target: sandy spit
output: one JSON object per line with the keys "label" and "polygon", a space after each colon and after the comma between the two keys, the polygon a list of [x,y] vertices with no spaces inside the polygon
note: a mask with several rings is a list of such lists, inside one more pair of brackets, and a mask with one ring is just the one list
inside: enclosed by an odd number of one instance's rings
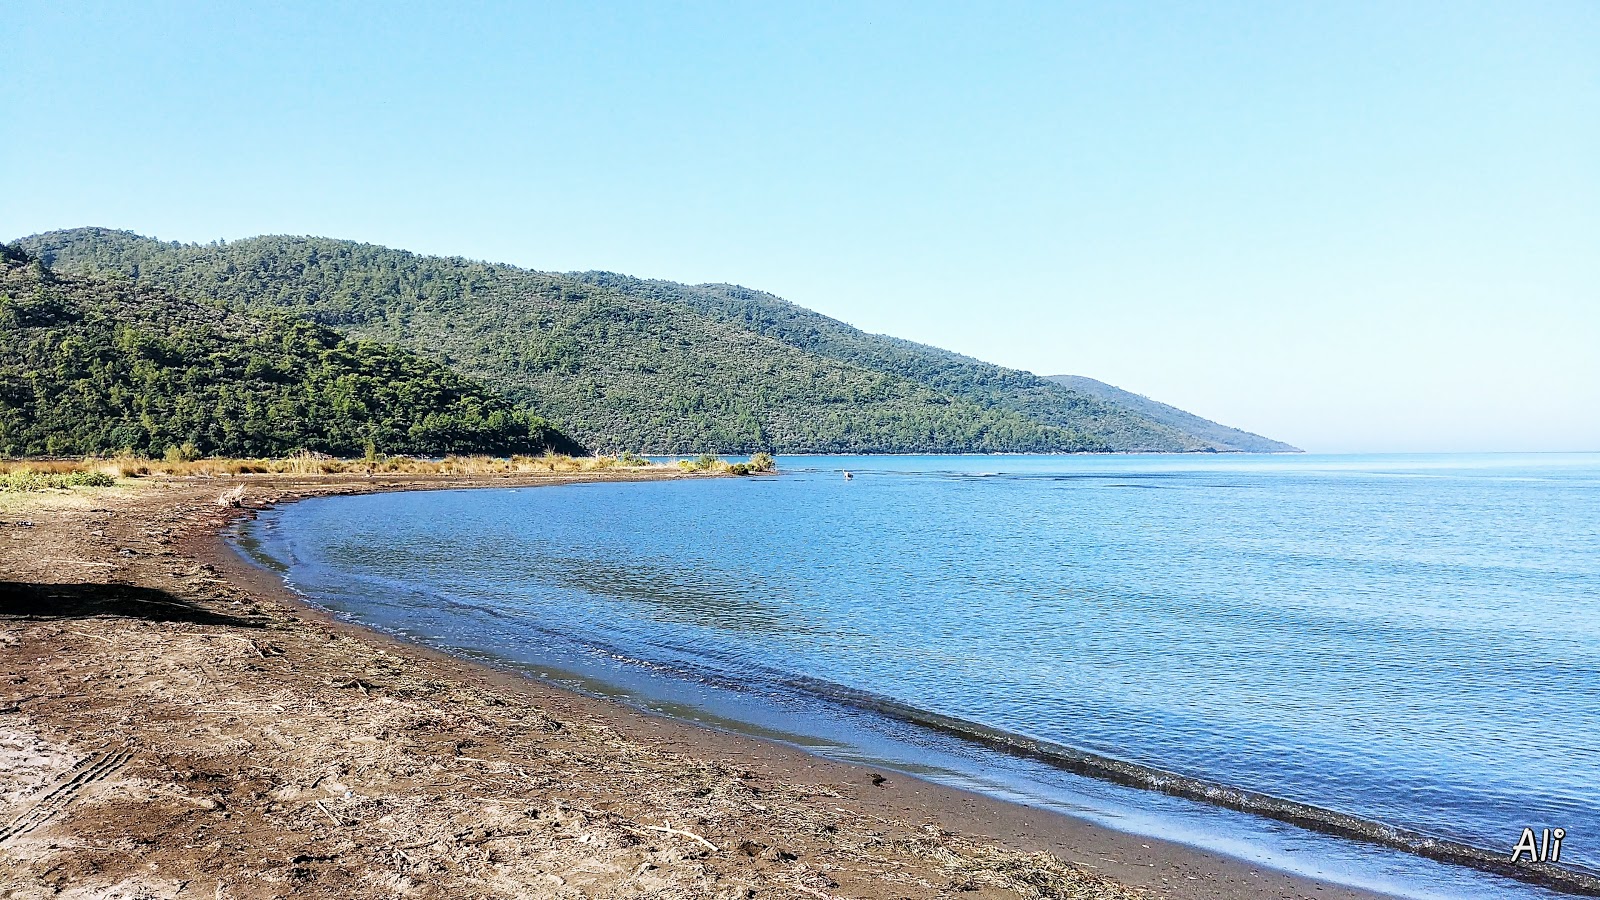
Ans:
{"label": "sandy spit", "polygon": [[[328,618],[232,553],[218,533],[233,518],[265,505],[330,494],[597,481],[588,476],[144,479],[128,487],[7,499],[0,506],[0,898],[800,897],[819,898],[1356,898],[1370,895],[900,776],[825,761],[790,748],[674,722],[417,648]],[[217,497],[245,484],[245,510],[220,507]]]}

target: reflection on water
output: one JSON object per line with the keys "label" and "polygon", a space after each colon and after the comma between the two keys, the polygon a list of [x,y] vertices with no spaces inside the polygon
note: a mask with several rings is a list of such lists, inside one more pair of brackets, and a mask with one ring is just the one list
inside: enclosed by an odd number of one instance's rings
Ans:
{"label": "reflection on water", "polygon": [[[618,686],[634,702],[698,721],[772,730],[783,740],[939,772],[945,780],[1067,807],[1097,809],[1125,826],[1161,811],[1159,829],[1215,846],[1237,844],[1179,810],[1082,785],[858,711],[842,713],[802,687],[809,679],[1032,738],[1489,848],[1509,847],[1525,824],[1600,835],[1600,461],[1596,456],[1427,457],[921,457],[784,460],[791,474],[770,478],[375,496],[300,503],[265,517],[245,536],[288,565],[292,582],[344,614],[431,643]],[[1279,826],[1263,827],[1253,857],[1284,866]],[[1369,861],[1359,880],[1391,886],[1407,864]],[[1568,841],[1562,862],[1600,866],[1600,844]]]}

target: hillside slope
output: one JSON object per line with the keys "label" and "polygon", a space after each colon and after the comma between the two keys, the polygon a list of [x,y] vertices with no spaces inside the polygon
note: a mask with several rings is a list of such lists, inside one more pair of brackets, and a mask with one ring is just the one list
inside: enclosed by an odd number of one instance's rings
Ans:
{"label": "hillside slope", "polygon": [[1042,424],[1079,430],[1099,437],[1118,450],[1212,450],[1206,440],[1113,403],[1066,388],[1028,372],[998,366],[938,348],[890,336],[872,334],[764,292],[726,284],[687,285],[600,272],[584,272],[572,276],[582,281],[681,306],[826,359],[894,374],[956,398],[1014,412]]}
{"label": "hillside slope", "polygon": [[829,360],[683,308],[558,276],[452,258],[427,257],[370,245],[313,238],[266,237],[209,246],[165,244],[125,232],[82,229],[27,238],[22,244],[55,266],[74,271],[116,272],[193,297],[215,297],[239,309],[275,309],[360,335],[411,347],[542,411],[575,438],[598,448],[668,452],[772,450],[782,452],[1080,451],[1114,449],[1108,442],[1077,430],[1043,425],[1016,413],[950,397],[904,378]]}
{"label": "hillside slope", "polygon": [[580,448],[546,423],[442,366],[392,346],[353,340],[308,321],[247,315],[173,296],[154,287],[123,280],[58,275],[14,248],[0,245],[0,455],[77,455],[128,450],[156,455],[188,442],[199,452],[241,456],[276,455],[301,449],[350,456],[366,452],[436,455],[455,452],[529,453]]}
{"label": "hillside slope", "polygon": [[163,243],[127,232],[87,228],[32,236],[20,244],[66,271],[117,273],[194,298],[218,298],[236,309],[282,311],[357,335],[410,347],[537,409],[574,437],[600,449],[636,449],[658,452],[975,452],[1182,451],[1226,448],[1122,406],[1019,372],[911,342],[869,334],[763,293],[718,284],[694,287],[600,273],[556,274],[319,238],[265,237],[208,245]]}
{"label": "hillside slope", "polygon": [[1205,440],[1222,449],[1259,453],[1301,452],[1298,447],[1214,422],[1183,410],[1084,376],[1058,375],[1048,376],[1048,380],[1078,392],[1137,411],[1151,419]]}

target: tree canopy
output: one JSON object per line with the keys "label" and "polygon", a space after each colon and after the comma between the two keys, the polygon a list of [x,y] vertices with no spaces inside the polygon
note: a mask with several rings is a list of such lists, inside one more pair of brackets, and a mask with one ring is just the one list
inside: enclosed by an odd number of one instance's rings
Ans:
{"label": "tree canopy", "polygon": [[178,297],[151,286],[121,279],[59,275],[13,246],[0,251],[0,453],[7,455],[78,455],[128,451],[156,455],[186,443],[205,455],[268,456],[301,450],[348,456],[373,451],[392,454],[515,453],[578,449],[577,444],[543,420],[442,365],[389,344],[351,338],[313,322],[282,315],[253,315]]}

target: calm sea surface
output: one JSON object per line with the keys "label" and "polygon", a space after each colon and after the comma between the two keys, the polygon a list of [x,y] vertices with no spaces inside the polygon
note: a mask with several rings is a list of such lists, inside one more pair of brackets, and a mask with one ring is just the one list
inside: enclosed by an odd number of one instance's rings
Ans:
{"label": "calm sea surface", "polygon": [[322,606],[393,633],[667,712],[1215,849],[1272,865],[1413,896],[1544,896],[1539,889],[1187,800],[1100,782],[917,725],[921,711],[1457,841],[1508,853],[1524,826],[1566,828],[1561,862],[1600,869],[1600,455],[1415,456],[789,457],[781,477],[381,495],[302,501],[243,526],[239,542]]}

